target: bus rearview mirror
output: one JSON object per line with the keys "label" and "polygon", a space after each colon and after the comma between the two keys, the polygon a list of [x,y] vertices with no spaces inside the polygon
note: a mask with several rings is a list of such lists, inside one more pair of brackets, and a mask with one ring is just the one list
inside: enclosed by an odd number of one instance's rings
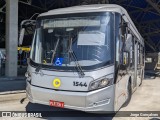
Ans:
{"label": "bus rearview mirror", "polygon": [[20,32],[19,41],[19,45],[22,45],[25,32],[25,28],[22,28]]}

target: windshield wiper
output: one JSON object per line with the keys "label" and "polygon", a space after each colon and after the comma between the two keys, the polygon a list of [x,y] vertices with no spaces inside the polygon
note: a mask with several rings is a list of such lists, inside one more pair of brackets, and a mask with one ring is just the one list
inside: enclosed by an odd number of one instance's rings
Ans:
{"label": "windshield wiper", "polygon": [[54,57],[56,53],[59,42],[60,40],[58,35],[58,39],[55,46],[54,50],[51,52],[53,52],[51,62],[51,65],[54,59]]}
{"label": "windshield wiper", "polygon": [[72,37],[70,40],[69,50],[68,53],[74,58],[74,62],[75,62],[78,73],[79,74],[81,78],[83,78],[85,74],[84,73],[81,66],[80,65],[74,52],[72,49]]}

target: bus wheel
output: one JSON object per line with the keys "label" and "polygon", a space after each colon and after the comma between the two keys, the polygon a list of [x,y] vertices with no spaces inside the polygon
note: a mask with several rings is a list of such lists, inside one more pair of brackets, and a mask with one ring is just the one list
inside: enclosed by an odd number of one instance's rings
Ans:
{"label": "bus wheel", "polygon": [[131,99],[132,94],[132,90],[131,83],[129,80],[127,93],[127,98],[123,106],[124,107],[126,107],[129,103]]}

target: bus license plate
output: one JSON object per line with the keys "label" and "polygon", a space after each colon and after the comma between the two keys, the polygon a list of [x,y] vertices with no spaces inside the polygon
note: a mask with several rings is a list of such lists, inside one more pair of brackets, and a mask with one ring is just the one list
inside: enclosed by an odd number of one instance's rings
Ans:
{"label": "bus license plate", "polygon": [[62,108],[64,108],[64,102],[60,102],[52,100],[49,101],[50,106]]}

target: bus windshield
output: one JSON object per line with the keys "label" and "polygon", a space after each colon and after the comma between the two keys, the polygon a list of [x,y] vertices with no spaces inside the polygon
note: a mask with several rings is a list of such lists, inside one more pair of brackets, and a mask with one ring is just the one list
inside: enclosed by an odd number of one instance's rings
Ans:
{"label": "bus windshield", "polygon": [[[93,14],[91,13],[88,15],[83,14],[79,15],[78,14],[70,16],[62,16],[58,18],[59,17],[44,18],[38,21],[38,24],[35,33],[32,46],[31,55],[31,60],[36,63],[57,68],[58,69],[63,69],[63,67],[72,68],[76,66],[75,58],[79,65],[84,69],[88,69],[93,67],[96,68],[101,67],[112,64],[114,60],[113,61],[114,53],[114,17],[113,13],[107,12],[108,13],[98,14]],[[74,53],[74,58],[73,56]]]}

